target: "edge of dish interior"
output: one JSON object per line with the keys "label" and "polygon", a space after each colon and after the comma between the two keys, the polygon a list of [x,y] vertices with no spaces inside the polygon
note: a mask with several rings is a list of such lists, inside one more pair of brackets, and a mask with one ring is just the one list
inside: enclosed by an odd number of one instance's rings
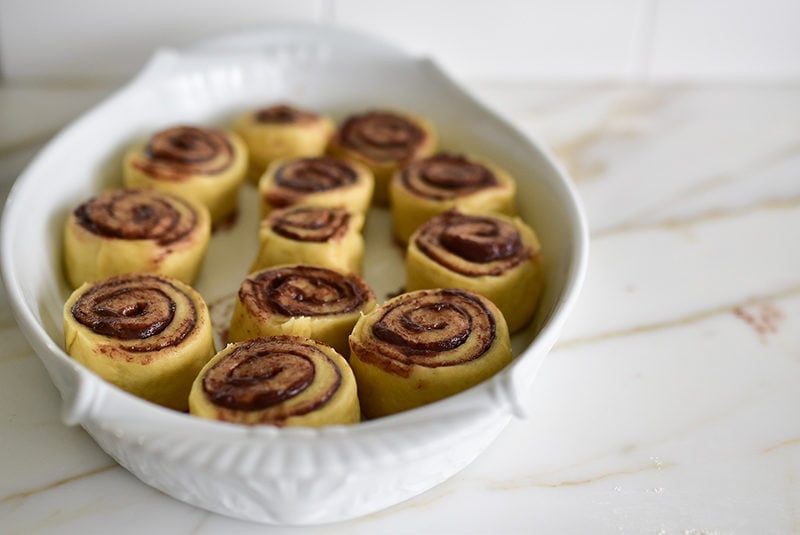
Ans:
{"label": "edge of dish interior", "polygon": [[[586,266],[588,241],[585,220],[572,187],[550,155],[488,110],[440,71],[432,62],[402,56],[343,61],[325,57],[310,71],[307,64],[279,62],[256,55],[168,54],[171,71],[141,76],[60,133],[21,175],[8,197],[2,221],[2,274],[17,320],[64,398],[64,421],[83,424],[126,467],[133,463],[119,447],[98,437],[106,431],[139,448],[165,449],[154,437],[162,434],[187,436],[207,444],[223,445],[234,439],[263,449],[265,439],[310,447],[319,439],[336,447],[339,462],[331,464],[330,471],[340,470],[342,464],[375,466],[394,458],[419,459],[434,449],[443,435],[442,422],[450,433],[479,421],[478,414],[499,422],[478,450],[464,458],[467,463],[499,432],[533,380],[537,368],[554,341],[577,295]],[[545,305],[533,327],[539,334],[505,371],[468,391],[422,408],[353,426],[320,429],[257,429],[188,417],[145,402],[106,383],[68,357],[61,347],[61,308],[68,292],[61,273],[60,230],[68,210],[90,195],[118,181],[120,152],[135,138],[177,121],[224,123],[240,111],[282,97],[332,113],[337,120],[347,113],[372,106],[395,107],[428,116],[439,127],[443,146],[492,157],[518,177],[521,198],[534,198],[534,203],[520,203],[522,215],[541,235],[549,271]],[[256,467],[259,472],[308,470],[308,463],[299,462]],[[208,455],[183,453],[192,465],[223,471],[223,465],[209,462]],[[164,490],[165,486],[136,472],[143,480]],[[191,497],[175,496],[194,503]]]}
{"label": "edge of dish interior", "polygon": [[[463,95],[462,100],[470,100],[472,99],[461,92],[460,88],[451,82],[430,62],[423,60],[411,60],[406,59],[398,61],[382,62],[371,65],[365,64],[334,65],[328,62],[326,66],[333,66],[334,71],[341,69],[350,70],[354,68],[358,73],[381,67],[395,71],[400,68],[407,70],[411,68],[418,85],[413,88],[418,92],[431,94],[423,88],[426,83],[436,82],[430,85],[438,85],[439,93],[445,95],[450,99],[459,92]],[[123,106],[126,99],[137,93],[132,92],[137,89],[143,94],[153,90],[153,86],[161,86],[162,90],[172,94],[173,98],[177,99],[180,91],[187,91],[191,94],[191,88],[187,89],[184,85],[191,83],[199,84],[203,83],[201,68],[199,76],[196,70],[194,75],[181,74],[176,77],[156,81],[152,79],[149,84],[135,84],[125,89],[88,115],[84,121],[100,116],[105,109],[113,109],[117,101],[121,101],[117,108]],[[14,205],[27,204],[23,202],[16,203],[17,196],[25,195],[22,191],[27,181],[31,181],[30,176],[36,177],[38,168],[46,166],[53,150],[69,142],[82,125],[80,120],[55,140],[51,145],[22,176],[18,184],[9,196],[8,206],[3,228],[12,229],[14,222],[9,220],[14,213]],[[100,169],[95,169],[93,179],[87,188],[87,182],[82,183],[80,188],[74,188],[74,182],[68,186],[73,188],[72,193],[68,195],[69,201],[59,203],[56,210],[48,211],[56,216],[51,216],[48,228],[58,227],[58,219],[62,218],[70,206],[76,205],[79,200],[85,198],[98,189],[97,184],[109,184],[108,175],[116,174],[110,169],[113,165],[106,154],[99,159],[104,161]],[[480,140],[488,140],[497,134],[497,129],[505,126],[501,124],[493,124],[484,122],[483,125],[491,127],[477,133],[473,131],[465,133],[453,127],[442,129],[443,146],[458,147],[468,151],[485,154],[492,151],[486,151],[485,147]],[[414,106],[412,102],[397,103],[393,102],[385,103],[388,99],[396,102],[397,98],[387,99],[385,95],[381,95],[376,98],[373,93],[372,99],[364,106],[393,105],[401,109],[410,109],[434,117],[434,121],[438,124],[452,124],[452,116],[448,117],[447,107],[436,109],[430,105],[426,106]],[[221,85],[227,86],[232,82],[237,85],[245,83],[247,65],[232,66],[228,65],[215,70],[211,69],[207,76],[207,80],[213,80],[220,75],[228,77]],[[512,154],[500,159],[495,158],[511,169],[512,173],[520,177],[520,199],[526,196],[525,186],[531,181],[526,177],[531,175],[530,171],[520,173],[517,169],[520,165],[525,166],[527,162],[522,161],[526,155]],[[60,318],[60,308],[57,315],[48,319],[43,315],[45,311],[27,310],[36,318],[38,314],[39,324],[48,328],[50,341],[56,345],[60,357],[68,358],[60,349],[60,342],[55,342],[53,338],[61,335],[59,322]],[[164,124],[174,122],[175,118],[164,121],[163,115],[151,115],[143,122],[158,123],[150,126],[140,126],[137,132],[140,136],[147,132]],[[257,73],[257,77],[262,76],[266,73],[273,78],[269,81],[276,82],[281,74],[270,70],[272,66],[264,63],[256,67],[251,63],[250,67]],[[51,243],[51,256],[48,264],[56,269],[60,269],[60,254],[52,254],[52,251],[58,251],[59,247],[58,243]],[[338,119],[343,114],[343,110],[352,109],[347,103],[341,101],[341,96],[338,101],[334,99],[333,106],[338,108]],[[14,265],[4,270],[5,275],[10,281],[9,287],[14,287]],[[546,230],[541,227],[546,226],[547,220],[532,224],[543,237],[548,235]],[[30,300],[30,287],[27,293],[23,292],[23,301],[28,307],[33,302],[39,302],[41,299]],[[523,217],[528,221],[538,219],[525,212],[525,208],[529,205],[520,202]],[[54,281],[49,280],[42,286],[52,295]],[[11,263],[11,259],[18,257],[11,251],[4,251],[7,263]],[[117,144],[116,150],[110,151],[115,155],[119,153],[127,142],[123,139],[121,144]],[[64,300],[68,292],[62,283],[58,290]],[[580,270],[580,265],[576,267],[570,275],[575,279]],[[491,112],[476,107],[480,115],[485,116]],[[555,246],[550,248],[545,241],[544,248],[546,254],[550,251],[555,250]],[[562,308],[566,305],[555,299],[552,305],[558,305]],[[567,288],[566,283],[573,281],[564,281],[560,284],[562,291]],[[453,105],[453,100],[449,100],[450,110],[456,109],[458,105]],[[3,244],[10,248],[11,240],[7,239]],[[445,115],[444,119],[435,120],[437,115]],[[240,104],[238,108],[246,108],[249,104]],[[481,138],[477,144],[481,146],[476,147],[475,137]],[[409,100],[417,101],[419,97],[415,96]],[[541,161],[548,163],[546,157],[542,157]],[[569,214],[581,216],[577,209],[575,214]],[[37,189],[32,184],[29,190]],[[50,242],[54,233],[50,232]],[[56,232],[56,234],[60,240],[60,233]],[[473,101],[466,104],[475,104]],[[457,104],[464,106],[463,102]],[[443,108],[445,113],[440,113]],[[55,333],[52,331],[55,326]],[[228,117],[232,114],[228,112]],[[19,299],[19,295],[14,296]],[[53,191],[57,190],[54,186]],[[40,189],[37,193],[41,193]]]}

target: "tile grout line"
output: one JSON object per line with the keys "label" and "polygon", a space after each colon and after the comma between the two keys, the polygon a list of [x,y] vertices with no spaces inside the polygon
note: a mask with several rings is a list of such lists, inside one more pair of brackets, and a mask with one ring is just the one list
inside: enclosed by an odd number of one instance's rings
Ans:
{"label": "tile grout line", "polygon": [[318,0],[322,3],[320,5],[319,22],[328,25],[336,25],[337,13],[336,4],[337,0]]}
{"label": "tile grout line", "polygon": [[656,24],[659,8],[659,0],[641,0],[640,10],[634,30],[632,41],[632,52],[629,61],[629,81],[636,83],[648,83],[651,78],[651,64],[655,42]]}

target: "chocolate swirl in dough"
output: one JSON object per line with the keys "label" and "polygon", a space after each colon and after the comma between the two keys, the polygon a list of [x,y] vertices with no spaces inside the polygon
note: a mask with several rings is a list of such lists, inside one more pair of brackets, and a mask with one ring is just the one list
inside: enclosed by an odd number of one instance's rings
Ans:
{"label": "chocolate swirl in dough", "polygon": [[511,361],[510,339],[505,321],[497,307],[483,295],[462,289],[439,289],[411,291],[392,299],[359,319],[349,339],[351,348],[350,363],[357,381],[362,413],[367,419],[396,413],[418,407],[463,391],[493,375]]}
{"label": "chocolate swirl in dough", "polygon": [[347,231],[351,217],[347,211],[341,208],[333,208],[301,206],[280,211],[273,211],[268,218],[268,224],[275,233],[289,239],[306,242],[323,242],[343,236]]}
{"label": "chocolate swirl in dough", "polygon": [[260,109],[255,112],[255,120],[260,123],[273,124],[304,124],[313,122],[319,119],[319,115],[285,104],[278,104],[270,107]]}
{"label": "chocolate swirl in dough", "polygon": [[120,348],[131,353],[142,353],[156,351],[180,344],[193,330],[198,320],[197,311],[191,297],[170,282],[162,278],[148,275],[129,275],[108,279],[89,288],[72,306],[71,312],[75,320],[97,334],[121,341]]}
{"label": "chocolate swirl in dough", "polygon": [[180,198],[151,190],[126,189],[110,190],[91,199],[77,208],[74,212],[76,219],[80,225],[96,235],[127,240],[154,240],[161,245],[166,245],[182,239],[195,229],[198,219],[196,211],[185,201]]}
{"label": "chocolate swirl in dough", "polygon": [[370,362],[399,375],[410,373],[409,366],[416,365],[430,368],[457,365],[479,358],[491,347],[496,335],[496,319],[491,311],[475,294],[457,289],[441,289],[415,292],[399,296],[383,305],[381,317],[371,326],[372,338],[365,340],[351,341],[363,361]]}
{"label": "chocolate swirl in dough", "polygon": [[471,194],[482,189],[498,185],[498,179],[490,169],[480,163],[471,161],[461,155],[442,153],[409,164],[401,173],[401,181],[408,190],[422,197],[437,200],[449,200]]}
{"label": "chocolate swirl in dough", "polygon": [[438,263],[458,273],[468,276],[498,275],[530,259],[535,254],[531,248],[524,245],[519,232],[512,224],[496,217],[464,214],[451,210],[433,218],[420,229],[415,239],[416,245],[424,254]]}
{"label": "chocolate swirl in dough", "polygon": [[295,266],[265,270],[244,281],[239,290],[239,299],[251,309],[268,311],[287,316],[318,316],[344,314],[359,310],[372,296],[372,291],[357,277],[344,275],[328,269],[309,266]]}
{"label": "chocolate swirl in dough", "polygon": [[362,155],[375,162],[383,162],[404,161],[410,159],[425,140],[426,134],[420,126],[401,116],[392,113],[375,111],[349,117],[341,127],[338,134],[341,145]]}
{"label": "chocolate swirl in dough", "polygon": [[196,175],[214,175],[224,172],[232,165],[234,158],[234,150],[225,133],[218,130],[186,126],[178,126],[157,133],[150,139],[143,152],[144,157],[135,159],[132,166],[151,177],[167,180],[181,180]]}
{"label": "chocolate swirl in dough", "polygon": [[[328,356],[316,346],[297,337],[279,336],[268,338],[259,338],[239,344],[233,350],[207,370],[203,382],[203,388],[206,394],[215,405],[239,411],[259,411],[277,406],[299,396],[311,386],[317,377],[327,377],[326,385],[315,385],[315,396],[280,412],[280,419],[302,415],[317,409],[326,403],[340,386],[342,379],[341,373]],[[326,366],[326,373],[319,373],[318,366]]]}
{"label": "chocolate swirl in dough", "polygon": [[328,157],[313,157],[295,160],[280,167],[276,172],[275,183],[283,188],[300,193],[311,193],[331,190],[351,184],[356,181],[356,172],[344,162]]}

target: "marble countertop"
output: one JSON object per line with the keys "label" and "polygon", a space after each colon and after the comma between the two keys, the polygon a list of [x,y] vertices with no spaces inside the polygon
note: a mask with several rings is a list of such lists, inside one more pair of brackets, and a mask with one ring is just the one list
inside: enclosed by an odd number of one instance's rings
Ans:
{"label": "marble countertop", "polygon": [[[543,85],[521,83],[467,84],[481,97],[526,132],[547,144],[570,170],[587,209],[593,237],[589,271],[581,297],[556,347],[546,360],[530,394],[528,419],[513,421],[494,444],[469,467],[445,483],[408,502],[358,520],[310,528],[269,527],[229,519],[188,506],[144,485],[105,455],[81,428],[63,426],[59,419],[60,396],[15,324],[3,288],[0,296],[0,534],[99,533],[241,534],[256,533],[652,533],[657,534],[800,533],[800,86],[731,85],[674,87]],[[57,130],[114,90],[117,83],[0,85],[0,196],[4,199],[15,176]]]}

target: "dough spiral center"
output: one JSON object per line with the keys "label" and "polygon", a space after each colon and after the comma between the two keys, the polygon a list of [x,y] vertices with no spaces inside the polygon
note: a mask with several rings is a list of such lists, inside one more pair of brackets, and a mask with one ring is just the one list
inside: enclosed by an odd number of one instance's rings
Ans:
{"label": "dough spiral center", "polygon": [[320,192],[342,187],[356,182],[356,172],[345,163],[328,157],[316,157],[312,158],[305,158],[293,161],[284,165],[277,170],[275,178],[276,183],[283,187],[302,192]]}
{"label": "dough spiral center", "polygon": [[405,118],[391,113],[381,112],[370,112],[347,119],[341,129],[341,141],[343,145],[360,153],[375,161],[383,162],[388,161],[400,161],[409,159],[423,142],[426,134],[420,126]]}
{"label": "dough spiral center", "polygon": [[233,148],[226,135],[222,131],[186,126],[178,126],[160,132],[154,135],[144,149],[144,157],[134,161],[134,166],[152,177],[174,180],[179,180],[196,174],[211,175],[221,173],[233,164],[234,157]]}
{"label": "dough spiral center", "polygon": [[343,209],[337,208],[311,207],[299,207],[281,212],[273,212],[270,216],[270,222],[273,232],[287,238],[299,241],[314,242],[324,242],[334,237],[342,235],[347,231],[350,218],[349,214]]}
{"label": "dough spiral center", "polygon": [[192,332],[197,321],[197,311],[189,296],[166,280],[154,276],[142,275],[132,275],[112,278],[93,286],[78,299],[72,307],[72,315],[77,321],[97,334],[130,343],[122,345],[123,349],[133,352],[145,352],[158,350],[178,344]]}
{"label": "dough spiral center", "polygon": [[497,177],[484,165],[469,160],[463,156],[443,153],[421,160],[410,165],[402,172],[401,179],[406,188],[421,196],[436,200],[443,200],[452,199],[470,194],[485,188],[496,186],[498,182]]}
{"label": "dough spiral center", "polygon": [[[277,337],[255,339],[238,345],[224,358],[210,368],[203,379],[203,389],[215,405],[235,410],[258,411],[272,408],[300,397],[313,388],[313,399],[307,399],[282,411],[279,419],[304,414],[324,405],[334,394],[341,384],[341,374],[331,360],[318,347],[300,342],[295,337],[279,336]],[[315,384],[321,376],[323,384]],[[324,373],[320,370],[320,366],[325,367]]]}
{"label": "dough spiral center", "polygon": [[328,269],[308,266],[297,266],[266,270],[245,281],[240,289],[240,301],[255,306],[257,310],[272,311],[285,316],[317,316],[349,313],[359,309],[369,298],[371,291],[356,279]]}
{"label": "dough spiral center", "polygon": [[152,239],[163,245],[177,241],[189,234],[197,225],[197,214],[193,208],[180,198],[148,190],[111,190],[91,199],[74,210],[74,214],[79,224],[94,234],[114,238],[130,240]]}

